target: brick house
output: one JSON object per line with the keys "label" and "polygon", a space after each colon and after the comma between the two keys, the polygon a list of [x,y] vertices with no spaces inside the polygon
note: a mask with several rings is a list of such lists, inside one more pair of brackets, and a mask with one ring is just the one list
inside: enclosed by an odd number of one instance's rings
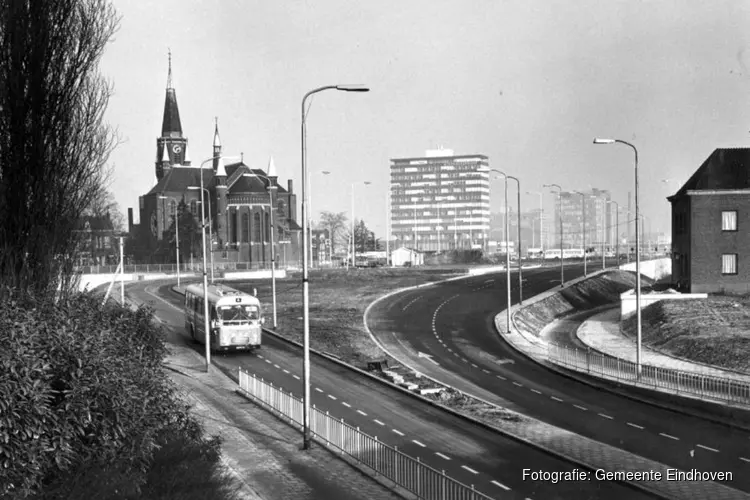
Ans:
{"label": "brick house", "polygon": [[672,208],[672,284],[680,289],[694,293],[746,293],[750,291],[750,148],[721,148],[714,151],[691,177],[675,194],[667,198]]}

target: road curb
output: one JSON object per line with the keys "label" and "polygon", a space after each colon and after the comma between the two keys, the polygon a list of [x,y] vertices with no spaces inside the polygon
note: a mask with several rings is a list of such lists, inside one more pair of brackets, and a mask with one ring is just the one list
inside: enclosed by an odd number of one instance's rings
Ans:
{"label": "road curb", "polygon": [[[665,399],[676,399],[687,402],[699,402],[706,405],[715,405],[714,411],[723,412],[725,408],[733,408],[747,415],[747,410],[743,409],[679,395],[604,379],[600,379],[592,375],[595,380],[582,376],[577,372],[566,369],[546,360],[541,360],[517,346],[506,338],[507,334],[503,333],[499,325],[505,313],[501,312],[495,316],[494,324],[496,334],[507,344],[512,347],[515,351],[539,365],[556,374],[587,385],[595,389],[606,391],[618,396],[665,410],[706,420],[718,424],[745,431],[750,431],[750,424],[744,425],[738,423],[740,419],[732,417],[733,411],[727,416],[705,413],[702,409],[692,413],[686,409],[680,407],[678,401],[673,402],[663,401]],[[538,301],[534,301],[523,305],[516,305],[511,308],[511,324],[516,333],[531,343],[541,346],[545,343],[535,335],[532,341],[522,333],[515,321],[515,314],[521,309],[532,305]],[[541,300],[579,282],[597,276],[591,275],[566,283],[565,287],[556,289],[553,293],[545,292],[534,298],[545,295]],[[633,390],[646,393],[647,397],[639,397],[629,392]]]}

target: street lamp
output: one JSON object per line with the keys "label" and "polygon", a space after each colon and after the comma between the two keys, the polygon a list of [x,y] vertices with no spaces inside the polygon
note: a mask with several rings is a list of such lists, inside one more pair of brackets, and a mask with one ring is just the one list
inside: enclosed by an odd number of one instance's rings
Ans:
{"label": "street lamp", "polygon": [[203,167],[206,163],[211,162],[218,158],[222,162],[221,156],[212,157],[202,162],[199,169],[201,205],[202,251],[203,270],[204,320],[206,372],[209,372],[211,360],[210,330],[209,317],[209,310],[207,296],[207,287],[208,289],[207,274],[206,247],[206,221],[204,208],[205,204],[204,198]]}
{"label": "street lamp", "polygon": [[518,268],[519,290],[519,304],[523,305],[523,300],[522,285],[523,281],[522,274],[522,253],[521,230],[521,195],[520,180],[513,176],[505,176],[509,179],[515,180],[517,184],[517,200],[518,208],[517,221],[518,245],[517,249],[518,255]]}
{"label": "street lamp", "polygon": [[[209,222],[208,227],[209,232],[210,250],[210,276],[211,284],[214,284],[214,269],[213,246],[212,228],[211,226],[212,222],[211,209],[209,200],[208,207],[208,218]],[[206,216],[204,215],[204,202],[203,193],[206,192],[206,198],[210,199],[210,195],[209,191],[205,188],[201,187],[201,209],[202,217]],[[188,187],[188,189],[196,189],[198,188],[192,187]],[[201,178],[201,185],[202,183],[202,176]],[[205,224],[203,227],[205,231]],[[204,243],[205,246],[205,240]]]}
{"label": "street lamp", "polygon": [[587,275],[587,259],[586,236],[586,203],[585,203],[587,195],[581,192],[577,191],[573,191],[574,193],[582,196],[581,201],[582,199],[582,242],[584,254],[584,277],[588,276]]}
{"label": "street lamp", "polygon": [[274,330],[277,326],[277,303],[276,292],[275,261],[276,257],[275,250],[275,235],[274,200],[273,193],[278,187],[267,176],[250,171],[250,174],[259,178],[265,179],[268,183],[267,190],[269,193],[270,230],[271,248],[271,256],[272,300],[273,324]]}
{"label": "street lamp", "polygon": [[636,303],[637,341],[636,362],[638,378],[640,378],[641,372],[641,344],[642,340],[641,305],[641,286],[640,259],[639,214],[639,191],[638,168],[638,153],[637,149],[634,145],[622,140],[616,139],[608,139],[594,138],[594,144],[611,144],[618,143],[626,145],[633,149],[634,153],[635,200],[635,213],[636,261]]}
{"label": "street lamp", "polygon": [[562,202],[562,188],[557,184],[544,184],[543,187],[553,188],[557,188],[559,207],[560,231],[560,286],[563,287],[564,285],[564,271],[563,238],[563,218],[562,209],[563,211]]}
{"label": "street lamp", "polygon": [[302,190],[301,213],[303,228],[302,232],[303,268],[302,278],[303,298],[303,368],[304,388],[303,411],[303,449],[309,449],[311,441],[310,418],[310,373],[309,366],[310,362],[309,355],[309,288],[308,277],[307,244],[309,220],[308,220],[306,196],[308,179],[306,161],[306,120],[305,105],[307,98],[316,93],[326,90],[334,90],[356,92],[366,92],[370,89],[361,85],[330,85],[317,88],[306,93],[301,102],[301,160]]}
{"label": "street lamp", "polygon": [[369,185],[372,183],[369,181],[360,181],[351,183],[351,233],[352,267],[356,267],[356,240],[355,233],[354,210],[354,200],[355,186],[360,183],[365,185]]}
{"label": "street lamp", "polygon": [[619,255],[619,247],[620,243],[619,236],[619,217],[620,207],[618,202],[612,200],[608,200],[606,204],[614,204],[616,207],[615,235],[616,243],[616,249],[615,253],[616,257],[616,265],[619,269],[620,258]]}
{"label": "street lamp", "polygon": [[504,173],[496,169],[490,169],[489,171],[497,173],[504,177],[504,187],[505,209],[504,219],[505,231],[505,243],[506,265],[506,283],[507,305],[506,310],[507,334],[511,334],[511,286],[510,263],[508,239],[509,237],[509,222],[508,199],[508,176]]}

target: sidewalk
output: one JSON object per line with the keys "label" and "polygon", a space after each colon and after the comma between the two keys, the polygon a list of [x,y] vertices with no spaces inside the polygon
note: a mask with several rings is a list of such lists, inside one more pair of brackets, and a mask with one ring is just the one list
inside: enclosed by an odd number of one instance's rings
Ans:
{"label": "sidewalk", "polygon": [[[636,362],[636,342],[623,334],[620,329],[620,308],[614,305],[612,308],[591,316],[580,325],[576,333],[579,340],[591,348],[604,354],[633,362]],[[645,365],[650,365],[670,369],[750,383],[750,375],[705,364],[698,363],[664,354],[654,350],[642,344],[641,355],[641,362]]]}
{"label": "sidewalk", "polygon": [[172,379],[177,384],[183,398],[194,406],[192,411],[203,424],[208,435],[220,435],[222,439],[222,462],[236,479],[243,500],[273,500],[277,499],[302,500],[325,498],[343,498],[355,500],[394,500],[400,497],[317,444],[307,451],[301,451],[302,434],[264,409],[236,394],[237,385],[214,367],[209,374],[204,371],[204,358],[187,346],[168,344],[171,354],[164,360]]}

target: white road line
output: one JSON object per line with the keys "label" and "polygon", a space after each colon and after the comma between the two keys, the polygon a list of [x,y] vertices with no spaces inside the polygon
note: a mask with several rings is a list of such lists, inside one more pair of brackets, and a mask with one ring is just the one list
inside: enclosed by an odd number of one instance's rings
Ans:
{"label": "white road line", "polygon": [[490,371],[486,369],[482,369],[483,372],[489,374],[490,372]]}
{"label": "white road line", "polygon": [[606,418],[612,420],[615,418],[613,417],[602,413],[598,413],[598,415],[604,418]]}
{"label": "white road line", "polygon": [[325,392],[321,389],[317,387],[314,389],[318,392],[322,393]]}
{"label": "white road line", "polygon": [[563,400],[554,396],[549,397],[554,400],[559,402],[563,402]]}
{"label": "white road line", "polygon": [[260,359],[264,359],[264,357],[263,356],[259,354],[258,357]]}
{"label": "white road line", "polygon": [[719,451],[719,450],[712,448],[699,444],[696,445],[696,446],[707,450],[710,451],[718,453]]}
{"label": "white road line", "polygon": [[532,392],[536,393],[541,395],[542,393],[539,391],[535,389],[531,389]]}
{"label": "white road line", "polygon": [[393,429],[393,432],[401,436],[404,436],[405,434],[396,429]]}
{"label": "white road line", "polygon": [[744,457],[740,457],[739,456],[740,460],[747,462],[749,462],[750,464],[750,459]]}
{"label": "white road line", "polygon": [[279,365],[275,364],[274,363],[274,367],[278,369],[281,369]]}
{"label": "white road line", "polygon": [[461,467],[466,470],[474,474],[479,474],[478,472],[468,467],[469,466],[462,465]]}
{"label": "white road line", "polygon": [[627,422],[627,425],[641,430],[645,428],[644,427],[633,423]]}
{"label": "white road line", "polygon": [[496,377],[502,380],[507,380],[506,378],[500,375],[496,375]]}
{"label": "white road line", "polygon": [[508,491],[512,488],[510,488],[494,480],[492,480],[491,483],[507,491]]}
{"label": "white road line", "polygon": [[265,358],[266,363],[271,364],[272,364],[270,360],[266,359]]}
{"label": "white road line", "polygon": [[333,400],[337,400],[338,399],[334,396],[329,394],[328,397]]}
{"label": "white road line", "polygon": [[298,380],[301,380],[299,376],[297,375],[293,375],[294,378]]}
{"label": "white road line", "polygon": [[523,385],[519,383],[514,381],[513,383],[512,381],[513,385],[515,385],[519,387],[523,387]]}
{"label": "white road line", "polygon": [[386,425],[382,422],[376,419],[373,420],[378,424],[382,426],[384,426]]}
{"label": "white road line", "polygon": [[289,374],[291,372],[287,371],[289,370],[283,369],[283,371],[285,374]]}
{"label": "white road line", "polygon": [[439,452],[436,452],[435,454],[440,457],[444,459],[445,460],[452,460],[449,457]]}
{"label": "white road line", "polygon": [[351,408],[351,405],[345,402],[342,402],[343,405],[349,408]]}
{"label": "white road line", "polygon": [[358,409],[357,412],[364,416],[368,416],[366,415],[368,414]]}
{"label": "white road line", "polygon": [[475,368],[479,368],[478,367],[476,364],[472,363],[471,366]]}
{"label": "white road line", "polygon": [[426,447],[426,445],[416,440],[412,440],[412,442],[413,442],[421,447]]}
{"label": "white road line", "polygon": [[579,405],[572,405],[575,407],[581,410],[586,411],[587,411],[587,408],[584,407]]}
{"label": "white road line", "polygon": [[679,438],[668,434],[663,433],[659,433],[659,435],[660,435],[667,438],[675,440],[679,440]]}

